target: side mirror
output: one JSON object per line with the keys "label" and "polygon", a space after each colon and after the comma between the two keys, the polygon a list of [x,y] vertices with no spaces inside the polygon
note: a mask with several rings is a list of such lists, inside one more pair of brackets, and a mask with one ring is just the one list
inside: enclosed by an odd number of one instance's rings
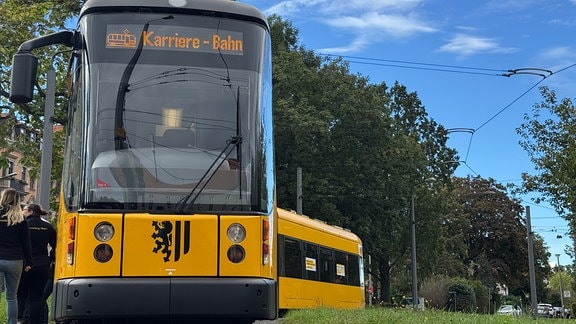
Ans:
{"label": "side mirror", "polygon": [[23,53],[18,53],[13,56],[12,64],[11,85],[9,100],[14,103],[24,103],[31,102],[33,98],[33,89],[36,79],[38,63],[38,58],[29,52],[25,52]]}

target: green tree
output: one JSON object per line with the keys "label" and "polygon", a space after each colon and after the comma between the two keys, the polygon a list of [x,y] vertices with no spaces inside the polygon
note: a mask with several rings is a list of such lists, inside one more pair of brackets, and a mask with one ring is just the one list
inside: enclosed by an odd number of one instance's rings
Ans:
{"label": "green tree", "polygon": [[[446,244],[442,255],[436,268],[437,273],[453,276],[460,276],[479,281],[487,287],[496,288],[497,284],[507,286],[510,292],[521,295],[525,292],[529,292],[529,280],[526,237],[527,229],[522,215],[523,209],[518,199],[510,198],[502,185],[497,183],[492,179],[484,179],[480,177],[453,178],[453,190],[451,194],[450,211],[446,216],[443,227]],[[537,282],[543,282],[550,272],[550,268],[548,264],[549,254],[546,250],[541,237],[536,236],[534,246],[535,261],[537,270]]]}
{"label": "green tree", "polygon": [[[390,302],[391,288],[391,274],[403,274],[410,259],[410,198],[416,194],[419,205],[417,229],[418,233],[419,267],[424,275],[429,273],[436,257],[440,240],[436,234],[440,224],[439,219],[441,203],[431,197],[435,190],[430,190],[424,180],[431,177],[437,178],[440,184],[448,180],[454,166],[442,161],[456,161],[455,152],[446,147],[446,131],[427,116],[424,107],[416,95],[397,83],[390,89],[385,84],[371,85],[368,78],[350,73],[348,65],[340,59],[332,59],[321,57],[297,45],[297,30],[288,22],[272,16],[269,20],[272,31],[275,129],[278,196],[279,206],[294,208],[296,201],[296,168],[301,167],[303,171],[303,207],[304,213],[353,230],[363,238],[366,252],[370,253],[375,261],[383,299]],[[404,290],[409,290],[409,282],[400,282]]]}
{"label": "green tree", "polygon": [[[44,121],[45,74],[49,66],[54,66],[59,71],[57,83],[57,106],[54,119],[56,123],[64,124],[66,119],[65,98],[65,73],[61,73],[66,67],[66,56],[54,56],[59,47],[47,48],[35,53],[40,58],[39,77],[36,89],[35,100],[29,104],[13,104],[8,101],[11,66],[12,57],[23,42],[44,35],[66,28],[65,23],[78,12],[83,1],[73,0],[52,1],[6,0],[0,2],[0,37],[3,41],[0,45],[0,104],[3,114],[8,116],[7,121],[0,126],[0,134],[9,134],[14,122],[22,123],[35,130],[42,132]],[[5,148],[4,154],[0,158],[0,165],[5,167],[8,162],[8,153],[15,151],[23,152],[24,158],[23,163],[28,167],[30,176],[35,179],[39,179],[41,155],[39,143],[41,134],[35,143],[21,138],[16,141],[5,141],[8,137],[2,136],[0,147]],[[61,164],[62,154],[60,141],[62,136],[55,136],[54,141],[52,178],[55,183],[54,187],[59,188],[57,184],[61,175]],[[52,194],[51,205],[54,211],[59,196]]]}
{"label": "green tree", "polygon": [[576,240],[576,167],[576,107],[570,98],[558,99],[555,91],[545,87],[540,87],[542,101],[533,105],[531,114],[524,114],[524,122],[517,128],[517,132],[522,138],[520,144],[530,157],[535,169],[536,174],[523,173],[523,186],[521,190],[523,193],[536,192],[543,195],[535,199],[536,203],[543,201],[549,202],[557,212],[567,220],[571,230],[569,231],[573,244],[568,253],[574,255]]}
{"label": "green tree", "polygon": [[[550,276],[548,284],[550,291],[550,302],[554,305],[561,305],[562,300],[565,307],[570,308],[572,304],[576,303],[576,301],[573,296],[573,292],[571,287],[573,287],[573,281],[572,274],[566,269],[562,267],[559,272],[556,266],[554,273]],[[570,291],[570,297],[566,297],[560,298],[560,291]],[[562,286],[562,289],[559,287]]]}

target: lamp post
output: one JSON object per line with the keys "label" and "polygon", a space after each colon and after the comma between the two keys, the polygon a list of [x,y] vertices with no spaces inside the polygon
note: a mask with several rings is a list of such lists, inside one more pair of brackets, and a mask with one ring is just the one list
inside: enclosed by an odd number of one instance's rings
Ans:
{"label": "lamp post", "polygon": [[559,280],[560,295],[562,311],[562,317],[564,317],[564,303],[563,296],[562,277],[560,265],[560,261],[559,260],[560,254],[555,254],[555,255],[557,258],[557,264]]}
{"label": "lamp post", "polygon": [[[413,308],[414,312],[418,310],[418,302],[417,275],[417,269],[416,246],[416,230],[415,223],[416,225],[415,216],[415,194],[412,194],[411,199],[410,207],[411,219],[411,248],[412,270],[412,288]],[[433,177],[431,177],[426,179],[424,183],[431,184],[437,180]]]}
{"label": "lamp post", "polygon": [[418,296],[417,285],[417,274],[416,251],[416,242],[415,219],[415,196],[414,193],[411,197],[411,202],[410,206],[411,210],[411,246],[412,268],[412,292],[413,310],[417,311]]}

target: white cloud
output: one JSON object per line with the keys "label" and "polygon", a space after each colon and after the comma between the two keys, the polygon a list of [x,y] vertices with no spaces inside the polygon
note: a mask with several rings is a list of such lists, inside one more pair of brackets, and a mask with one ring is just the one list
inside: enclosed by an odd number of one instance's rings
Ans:
{"label": "white cloud", "polygon": [[560,47],[556,47],[548,49],[540,53],[539,57],[542,59],[551,60],[555,60],[568,59],[572,60],[574,59],[576,55],[574,51],[574,50],[567,46],[558,46]]}
{"label": "white cloud", "polygon": [[[535,63],[538,66],[542,66],[555,72],[562,71],[562,75],[563,76],[555,75],[555,79],[561,78],[565,75],[568,74],[572,76],[574,73],[572,66],[576,58],[576,53],[572,47],[566,46],[559,46],[543,50],[537,57]],[[564,71],[567,67],[570,67],[570,70]]]}
{"label": "white cloud", "polygon": [[528,8],[532,8],[541,4],[545,4],[550,5],[549,0],[493,0],[486,3],[486,7],[492,10],[498,11],[507,10],[519,10]]}
{"label": "white cloud", "polygon": [[339,47],[325,48],[321,49],[317,49],[315,50],[319,53],[332,54],[343,54],[347,53],[356,52],[360,50],[365,47],[368,43],[366,39],[361,38],[357,38],[353,40],[353,42],[345,46]]}
{"label": "white cloud", "polygon": [[322,4],[326,0],[289,0],[287,1],[282,1],[264,11],[265,14],[268,15],[276,14],[284,18],[292,16],[305,12],[310,11],[306,8],[314,8],[311,10],[315,11],[317,6]]}
{"label": "white cloud", "polygon": [[342,34],[348,34],[351,40],[348,45],[334,47],[328,50],[332,53],[341,53],[358,51],[368,44],[378,43],[388,39],[408,37],[422,33],[432,33],[437,31],[418,14],[418,7],[424,0],[299,0],[285,0],[265,10],[265,15],[276,14],[285,18],[296,17],[300,20],[314,20]]}
{"label": "white cloud", "polygon": [[395,37],[404,37],[423,32],[428,33],[437,31],[435,29],[422,23],[417,17],[394,15],[380,14],[373,12],[358,17],[348,16],[325,21],[328,25],[346,30],[352,29],[358,32],[363,33],[369,32],[370,33],[386,34]]}
{"label": "white cloud", "polygon": [[359,17],[346,16],[324,21],[328,25],[337,28],[354,35],[351,42],[347,45],[338,47],[319,49],[320,52],[338,54],[360,51],[366,46],[384,41],[387,39],[408,37],[421,33],[432,33],[437,30],[425,24],[415,17],[404,16],[384,15],[372,12]]}
{"label": "white cloud", "polygon": [[460,30],[464,32],[473,32],[477,30],[477,28],[468,26],[456,26],[456,29]]}
{"label": "white cloud", "polygon": [[264,11],[266,15],[277,14],[281,16],[291,16],[310,13],[316,13],[320,12],[324,15],[339,15],[343,13],[350,14],[361,12],[379,11],[384,10],[388,12],[394,11],[399,12],[410,10],[414,8],[425,0],[288,0],[282,1]]}
{"label": "white cloud", "polygon": [[514,48],[502,48],[494,39],[490,38],[475,36],[464,34],[457,34],[446,44],[441,47],[439,51],[453,53],[461,55],[469,55],[481,53],[508,53],[516,51]]}
{"label": "white cloud", "polygon": [[555,19],[557,18],[549,20],[549,23],[553,25],[557,25],[561,26],[570,27],[574,26],[575,22],[571,19]]}
{"label": "white cloud", "polygon": [[343,13],[350,14],[355,11],[364,12],[384,11],[389,12],[405,12],[413,9],[423,2],[423,0],[338,0],[334,1],[328,1],[320,8],[322,12],[332,14],[341,14]]}

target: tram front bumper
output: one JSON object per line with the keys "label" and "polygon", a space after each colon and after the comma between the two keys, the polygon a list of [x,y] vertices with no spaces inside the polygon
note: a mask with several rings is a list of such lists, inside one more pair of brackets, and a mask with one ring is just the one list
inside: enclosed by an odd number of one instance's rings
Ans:
{"label": "tram front bumper", "polygon": [[74,319],[107,318],[171,318],[216,317],[241,317],[259,319],[274,319],[277,314],[277,289],[275,280],[260,278],[173,278],[79,278],[58,280],[55,284],[53,299],[53,318],[58,321]]}

